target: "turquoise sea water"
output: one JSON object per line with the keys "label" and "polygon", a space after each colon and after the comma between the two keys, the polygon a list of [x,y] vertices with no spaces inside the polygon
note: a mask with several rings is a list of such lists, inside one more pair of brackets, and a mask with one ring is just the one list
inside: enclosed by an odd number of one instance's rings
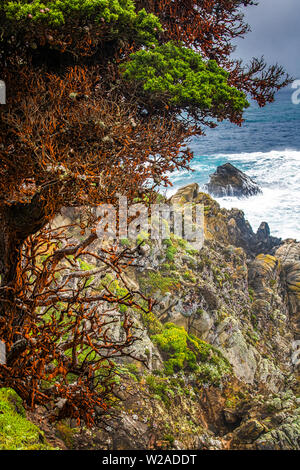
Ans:
{"label": "turquoise sea water", "polygon": [[262,188],[263,194],[249,198],[241,199],[226,197],[217,199],[221,206],[227,208],[238,207],[244,211],[254,230],[256,230],[262,221],[268,221],[272,234],[284,238],[295,238],[300,240],[300,105],[293,104],[291,98],[294,90],[287,88],[276,95],[276,101],[261,109],[253,102],[245,114],[245,122],[241,128],[226,122],[220,124],[216,129],[207,129],[206,136],[194,139],[190,146],[194,152],[195,157],[191,165],[195,172],[177,172],[172,175],[171,179],[173,186],[168,195],[174,193],[177,188],[196,181],[201,187],[209,180],[209,175],[215,171],[216,167],[227,162],[231,163],[253,178]]}

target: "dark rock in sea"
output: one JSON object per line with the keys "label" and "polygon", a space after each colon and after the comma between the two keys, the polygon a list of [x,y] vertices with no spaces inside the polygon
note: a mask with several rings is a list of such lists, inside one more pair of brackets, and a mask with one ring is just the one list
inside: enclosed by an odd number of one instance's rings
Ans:
{"label": "dark rock in sea", "polygon": [[215,172],[210,176],[210,180],[205,189],[212,195],[216,197],[232,196],[241,197],[247,197],[262,193],[260,187],[248,176],[230,163],[226,163],[226,164],[219,166]]}

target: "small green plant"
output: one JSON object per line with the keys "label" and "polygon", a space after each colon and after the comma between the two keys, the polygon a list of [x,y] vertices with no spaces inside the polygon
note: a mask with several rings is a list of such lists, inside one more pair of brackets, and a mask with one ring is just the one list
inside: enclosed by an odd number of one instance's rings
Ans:
{"label": "small green plant", "polygon": [[250,301],[253,302],[254,300],[254,296],[255,294],[253,289],[251,288],[248,289],[248,290]]}
{"label": "small green plant", "polygon": [[193,283],[196,283],[196,278],[191,271],[187,270],[188,271],[185,271],[183,275],[183,279],[187,280]]}
{"label": "small green plant", "polygon": [[200,317],[204,314],[204,310],[200,308],[198,308],[195,313],[196,315]]}
{"label": "small green plant", "polygon": [[150,294],[154,294],[156,292],[162,292],[160,293],[165,294],[168,292],[175,290],[179,287],[178,280],[174,277],[167,276],[163,275],[159,272],[154,272],[150,271],[147,277],[140,278],[140,284],[142,291]]}
{"label": "small green plant", "polygon": [[166,257],[169,262],[173,262],[175,257],[175,255],[177,252],[177,251],[176,247],[172,246],[169,246],[166,251]]}
{"label": "small green plant", "polygon": [[153,375],[150,375],[146,377],[146,382],[148,386],[149,390],[153,395],[156,398],[163,401],[167,406],[170,404],[170,398],[174,397],[174,393],[169,387],[169,381],[167,377],[157,377]]}
{"label": "small green plant", "polygon": [[142,310],[137,312],[141,313],[140,314],[143,325],[145,326],[149,334],[156,334],[161,332],[163,328],[162,324],[161,323],[157,318],[153,312],[145,312]]}
{"label": "small green plant", "polygon": [[123,238],[122,240],[121,238],[121,242],[120,240],[122,246],[126,246],[126,247],[130,246],[130,240],[129,242],[128,238]]}
{"label": "small green plant", "polygon": [[184,328],[175,325],[171,323],[164,324],[164,331],[151,337],[152,341],[159,347],[166,357],[164,364],[166,374],[171,375],[181,370],[194,371],[204,381],[216,383],[220,380],[223,375],[231,372],[231,367],[229,363],[218,350],[206,342],[201,340],[193,335],[189,335]]}
{"label": "small green plant", "polygon": [[87,262],[86,261],[79,258],[78,259],[80,265],[80,269],[86,271],[87,271],[91,270],[95,268],[95,265],[93,265]]}
{"label": "small green plant", "polygon": [[[184,391],[184,381],[179,377],[174,378],[169,376],[164,376],[162,372],[158,372],[157,376],[153,374],[146,377],[146,383],[153,397],[157,399],[162,401],[165,405],[169,407],[171,403],[173,398],[185,395],[189,397],[193,393],[191,388],[185,387]],[[189,392],[186,391],[189,390]]]}
{"label": "small green plant", "polygon": [[120,365],[115,363],[115,365],[114,370],[119,380],[119,383],[121,383],[121,376],[125,376],[130,378],[135,382],[136,382],[140,381],[141,377],[139,370],[136,364],[134,363],[129,363]]}
{"label": "small green plant", "polygon": [[175,438],[173,435],[167,434],[164,436],[164,440],[168,442],[170,445],[171,447],[174,444]]}

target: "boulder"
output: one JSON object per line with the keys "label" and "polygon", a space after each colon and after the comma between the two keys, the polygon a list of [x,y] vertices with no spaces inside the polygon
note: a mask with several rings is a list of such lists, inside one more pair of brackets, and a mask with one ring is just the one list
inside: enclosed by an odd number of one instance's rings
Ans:
{"label": "boulder", "polygon": [[206,187],[207,191],[212,195],[216,197],[232,196],[241,197],[247,197],[262,193],[260,187],[248,176],[230,163],[226,163],[226,164],[219,166],[215,172],[210,176],[210,180]]}
{"label": "boulder", "polygon": [[196,200],[199,193],[199,186],[197,183],[193,183],[179,189],[170,199],[171,204],[180,204],[188,202],[192,202]]}
{"label": "boulder", "polygon": [[235,430],[234,434],[234,438],[236,438],[240,441],[245,442],[252,442],[258,438],[265,431],[265,427],[257,420],[256,419],[252,419],[244,423],[238,428]]}

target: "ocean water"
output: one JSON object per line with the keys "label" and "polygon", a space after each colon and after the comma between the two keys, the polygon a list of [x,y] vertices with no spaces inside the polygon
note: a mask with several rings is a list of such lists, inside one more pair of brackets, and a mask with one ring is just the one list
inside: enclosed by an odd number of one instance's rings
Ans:
{"label": "ocean water", "polygon": [[259,108],[256,103],[251,103],[251,107],[246,111],[244,124],[240,127],[227,122],[221,123],[216,129],[207,129],[206,136],[193,139],[190,146],[195,156],[191,165],[193,172],[180,171],[172,174],[171,180],[174,186],[166,193],[169,195],[175,192],[178,188],[196,181],[201,187],[208,182],[210,174],[214,172],[217,167],[227,162],[231,163],[255,180],[260,186],[263,192],[261,195],[240,199],[233,197],[216,198],[221,206],[229,209],[235,207],[243,210],[255,231],[262,221],[268,222],[272,235],[284,238],[294,238],[300,241],[300,105],[293,104],[291,98],[294,90],[287,88],[276,95],[276,101],[263,108]]}

